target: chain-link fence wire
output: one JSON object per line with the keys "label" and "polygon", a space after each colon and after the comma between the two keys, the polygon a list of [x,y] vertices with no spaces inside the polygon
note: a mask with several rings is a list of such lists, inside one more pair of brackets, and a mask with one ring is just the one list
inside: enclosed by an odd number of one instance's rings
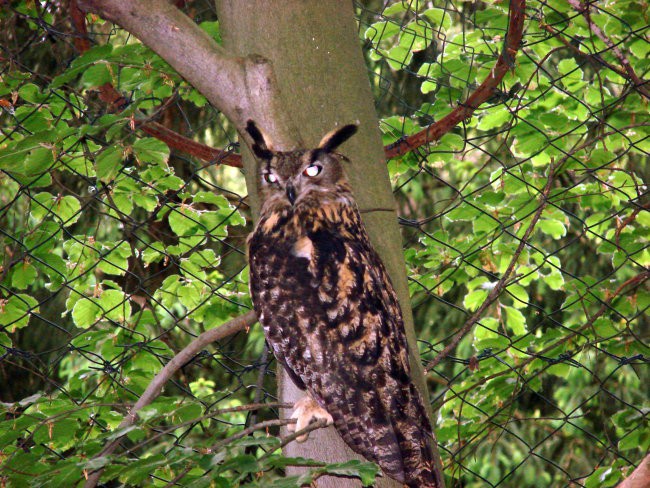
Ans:
{"label": "chain-link fence wire", "polygon": [[[647,94],[647,30],[635,9],[648,8],[630,1],[621,13],[598,3],[528,2],[523,40],[511,71],[489,101],[441,139],[389,162],[403,235],[418,337],[435,412],[438,440],[450,486],[612,486],[645,455],[649,441],[647,418],[648,307]],[[244,241],[251,228],[242,175],[237,168],[219,164],[238,150],[234,128],[160,60],[121,30],[90,16],[87,36],[76,27],[66,4],[13,2],[2,13],[2,135],[0,141],[0,232],[2,236],[0,368],[0,400],[5,403],[5,468],[9,479],[21,470],[20,456],[41,446],[49,459],[65,460],[78,439],[103,441],[157,372],[196,335],[250,309]],[[474,2],[369,2],[357,5],[360,33],[387,145],[436,122],[460,104],[489,75],[506,38],[508,5]],[[172,459],[191,447],[195,452],[235,438],[245,428],[276,418],[274,368],[258,326],[213,344],[184,365],[160,398],[148,429],[121,444],[129,459],[141,463],[154,452]],[[169,158],[166,144],[141,133],[152,121],[185,137],[225,151],[208,162],[175,149]],[[219,38],[214,7],[196,1],[179,5],[209,33]],[[474,327],[440,363],[436,357],[470,320]],[[151,472],[156,482],[182,481],[155,465]]]}

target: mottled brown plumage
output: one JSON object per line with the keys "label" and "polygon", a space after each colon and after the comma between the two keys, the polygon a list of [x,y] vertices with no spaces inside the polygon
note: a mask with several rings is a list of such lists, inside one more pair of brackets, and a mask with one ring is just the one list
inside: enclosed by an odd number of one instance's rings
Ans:
{"label": "mottled brown plumage", "polygon": [[260,219],[249,240],[250,278],[253,303],[272,350],[298,387],[307,391],[316,402],[331,415],[335,428],[352,449],[380,466],[387,475],[412,487],[429,488],[438,486],[430,450],[431,430],[422,400],[411,379],[402,315],[393,287],[383,264],[371,245],[341,165],[345,158],[333,151],[356,131],[356,126],[346,126],[325,136],[317,149],[279,152],[270,149],[260,131],[250,120],[247,129],[254,141],[253,149],[259,160],[262,205]]}

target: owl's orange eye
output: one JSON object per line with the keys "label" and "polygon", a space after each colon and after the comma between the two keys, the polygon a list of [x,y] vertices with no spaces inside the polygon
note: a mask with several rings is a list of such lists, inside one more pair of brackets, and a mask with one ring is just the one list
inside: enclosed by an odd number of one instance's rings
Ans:
{"label": "owl's orange eye", "polygon": [[278,178],[275,174],[271,173],[264,173],[263,176],[264,181],[267,183],[276,183],[278,182]]}
{"label": "owl's orange eye", "polygon": [[316,176],[322,171],[323,167],[317,164],[313,164],[304,169],[302,174],[305,176],[312,177]]}

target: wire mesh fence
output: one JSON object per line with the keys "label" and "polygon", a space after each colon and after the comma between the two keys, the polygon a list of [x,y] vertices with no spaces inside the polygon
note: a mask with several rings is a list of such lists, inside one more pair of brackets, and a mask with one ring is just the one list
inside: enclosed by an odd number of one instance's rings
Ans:
{"label": "wire mesh fence", "polygon": [[[244,241],[251,228],[234,127],[162,60],[116,26],[74,10],[75,2],[5,2],[2,13],[0,176],[0,398],[4,419],[0,424],[0,480],[7,486],[74,485],[83,474],[105,466],[105,479],[124,484],[186,484],[207,477],[218,486],[253,483],[266,471],[265,486],[273,486],[287,462],[277,456],[278,408],[273,361],[258,327],[245,322],[239,331],[194,353],[121,441],[117,457],[98,456],[157,372],[196,336],[250,310]],[[593,3],[540,1],[527,3],[523,40],[509,56],[511,68],[485,104],[439,138],[388,160],[400,220],[419,344],[436,418],[436,430],[448,486],[614,486],[641,461],[648,449],[648,276],[648,83],[647,5],[633,2]],[[508,33],[509,5],[497,2],[412,2],[356,4],[358,24],[385,143],[394,147],[464,104],[492,74]],[[211,3],[176,2],[213,37],[219,39],[218,19]],[[455,346],[446,357],[439,355],[451,342]]]}

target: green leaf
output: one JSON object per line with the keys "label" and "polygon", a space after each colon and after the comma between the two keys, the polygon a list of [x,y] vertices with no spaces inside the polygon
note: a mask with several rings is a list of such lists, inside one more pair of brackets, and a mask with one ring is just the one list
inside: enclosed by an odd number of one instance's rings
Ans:
{"label": "green leaf", "polygon": [[127,242],[122,242],[118,245],[113,247],[112,242],[108,247],[108,251],[102,258],[98,265],[99,269],[108,274],[119,275],[123,275],[127,272],[128,266],[128,259],[132,256],[131,247]]}
{"label": "green leaf", "polygon": [[481,319],[474,331],[474,337],[479,347],[484,347],[482,341],[493,339],[498,340],[504,336],[498,333],[499,327],[499,323],[497,319],[493,317],[487,317],[482,319]]}
{"label": "green leaf", "polygon": [[50,422],[46,425],[42,426],[35,431],[34,436],[34,442],[41,443],[48,445],[56,445],[57,448],[66,449],[74,445],[74,437],[80,427],[76,420],[63,418],[52,422]]}
{"label": "green leaf", "polygon": [[621,477],[621,472],[611,467],[602,467],[596,469],[584,482],[585,488],[606,488],[615,486]]}
{"label": "green leaf", "polygon": [[207,33],[216,41],[221,44],[221,39],[219,25],[219,21],[204,21],[199,24],[199,27]]}
{"label": "green leaf", "polygon": [[38,274],[34,266],[25,260],[12,267],[12,286],[19,290],[23,290],[34,284]]}
{"label": "green leaf", "polygon": [[55,78],[50,85],[50,89],[55,89],[72,80],[86,69],[90,65],[94,64],[98,60],[104,59],[109,56],[113,49],[113,45],[109,43],[105,44],[94,46],[72,62],[69,68],[63,73]]}
{"label": "green leaf", "polygon": [[440,8],[431,8],[422,12],[422,16],[423,15],[431,21],[434,25],[438,26],[442,29],[450,29],[452,26],[452,19],[450,13],[446,9]]}
{"label": "green leaf", "polygon": [[526,326],[526,320],[524,316],[520,311],[515,308],[507,306],[502,306],[502,308],[506,314],[506,318],[505,322],[507,326],[511,329],[516,336],[524,335],[527,331]]}
{"label": "green leaf", "polygon": [[38,86],[32,83],[27,83],[18,90],[19,97],[28,102],[33,103],[39,103],[43,97]]}
{"label": "green leaf", "polygon": [[193,210],[185,206],[181,206],[177,207],[173,207],[172,211],[169,214],[168,220],[171,228],[174,233],[179,236],[189,236],[198,232],[198,228],[200,224],[199,219],[199,215]]}
{"label": "green leaf", "polygon": [[39,312],[38,302],[31,296],[24,294],[16,294],[5,300],[0,299],[0,326],[7,327],[9,332],[13,332],[28,325],[31,315]]}
{"label": "green leaf", "polygon": [[465,146],[465,141],[463,137],[457,134],[451,133],[447,133],[441,138],[435,148],[435,151],[439,151],[456,152],[464,150]]}
{"label": "green leaf", "polygon": [[137,160],[141,163],[152,163],[166,167],[170,152],[169,147],[163,142],[154,138],[144,138],[136,141],[133,145],[134,154]]}
{"label": "green leaf", "polygon": [[52,149],[52,141],[53,137],[51,132],[42,132],[25,138],[3,149],[0,153],[0,170],[11,172],[15,172],[26,177],[34,178],[40,176],[50,168],[54,160],[54,155]]}
{"label": "green leaf", "polygon": [[478,289],[471,292],[466,295],[463,302],[464,307],[469,311],[473,311],[477,310],[487,297],[488,293],[487,291],[482,289]]}
{"label": "green leaf", "polygon": [[565,236],[567,232],[566,228],[563,223],[557,220],[544,219],[540,219],[537,225],[540,230],[546,234],[551,236],[555,239],[559,239]]}
{"label": "green leaf", "polygon": [[81,79],[82,85],[86,88],[94,88],[99,87],[107,83],[112,83],[112,78],[108,66],[104,63],[100,63],[91,66],[84,70]]}
{"label": "green leaf", "polygon": [[122,323],[129,319],[131,315],[131,306],[129,301],[123,292],[119,290],[105,290],[102,293],[97,303],[103,311],[105,318]]}
{"label": "green leaf", "polygon": [[374,484],[376,478],[379,473],[379,468],[376,464],[357,460],[351,460],[346,462],[327,465],[324,470],[325,472],[342,476],[352,476],[360,478],[363,486],[370,486]]}
{"label": "green leaf", "polygon": [[518,309],[521,308],[525,308],[529,303],[529,297],[524,287],[518,284],[512,284],[506,287],[507,292],[512,296],[513,300],[513,306]]}
{"label": "green leaf", "polygon": [[86,329],[95,324],[101,315],[101,308],[93,301],[87,298],[82,298],[75,303],[72,313],[72,317],[75,324],[78,328]]}
{"label": "green leaf", "polygon": [[121,147],[116,146],[110,146],[97,156],[95,163],[96,176],[104,183],[110,183],[117,175],[122,167],[123,156]]}
{"label": "green leaf", "polygon": [[119,477],[121,482],[134,486],[141,486],[144,480],[148,479],[155,470],[160,467],[164,467],[169,465],[169,461],[165,455],[159,454],[154,454],[141,459],[133,460],[127,463]]}
{"label": "green leaf", "polygon": [[481,117],[480,121],[477,127],[479,130],[488,131],[498,128],[510,120],[511,120],[512,116],[508,111],[499,106],[499,108],[487,111],[487,113]]}
{"label": "green leaf", "polygon": [[147,248],[142,252],[142,258],[145,264],[148,265],[154,262],[158,262],[165,258],[166,254],[165,247],[164,245],[158,242],[154,242],[149,244]]}
{"label": "green leaf", "polygon": [[81,207],[79,201],[75,197],[70,195],[66,196],[55,196],[47,192],[44,192],[34,195],[32,202],[32,208],[31,215],[39,221],[51,215],[57,218],[63,226],[68,226],[73,224],[78,221],[81,216]]}
{"label": "green leaf", "polygon": [[558,72],[563,75],[560,79],[563,84],[570,90],[577,90],[585,86],[587,84],[583,80],[583,73],[573,58],[565,59],[559,62],[557,66]]}
{"label": "green leaf", "polygon": [[600,317],[594,321],[593,326],[596,333],[600,337],[608,338],[614,336],[619,333],[618,329],[616,328],[611,320],[603,317]]}

